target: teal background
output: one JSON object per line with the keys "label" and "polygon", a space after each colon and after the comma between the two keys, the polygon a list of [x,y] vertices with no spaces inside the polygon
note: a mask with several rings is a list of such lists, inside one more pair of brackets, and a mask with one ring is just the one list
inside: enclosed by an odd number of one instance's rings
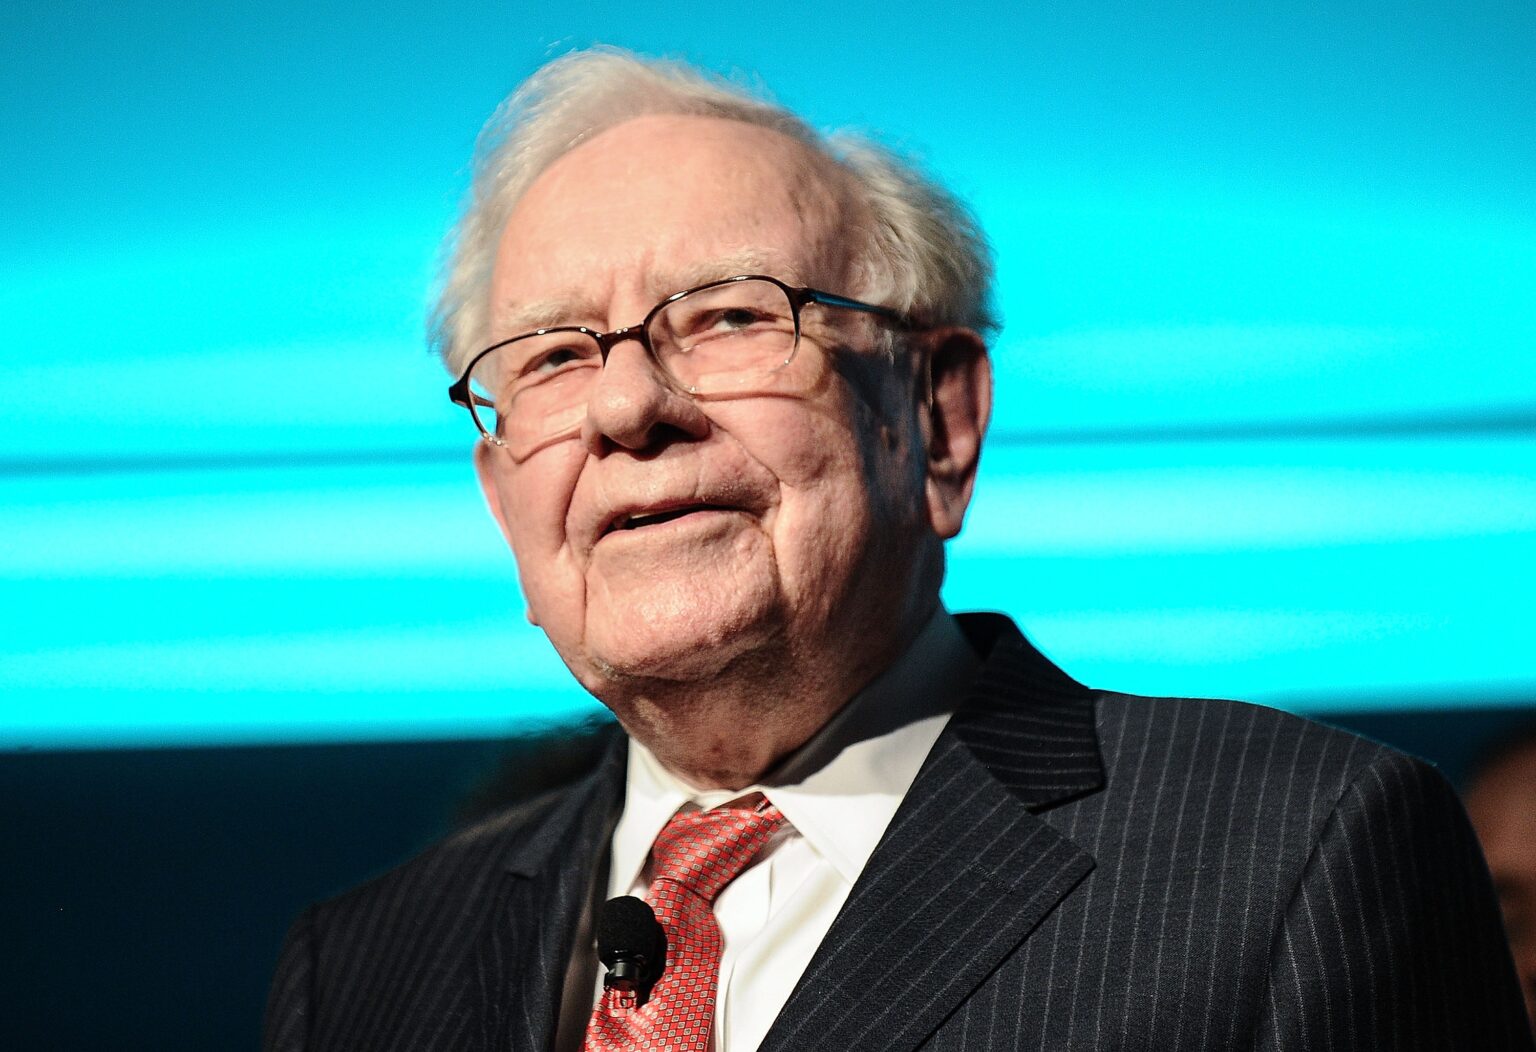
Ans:
{"label": "teal background", "polygon": [[761,82],[820,126],[865,128],[923,160],[976,206],[1000,261],[999,405],[973,514],[952,555],[948,604],[1010,611],[1045,650],[1085,682],[1131,691],[1243,697],[1313,713],[1515,707],[1536,702],[1536,659],[1528,635],[1536,608],[1536,10],[1527,2],[1313,5],[851,3],[823,9],[657,4],[464,4],[437,11],[406,3],[17,3],[0,12],[7,61],[0,65],[0,341],[0,747],[36,749],[492,738],[593,710],[536,631],[524,624],[513,566],[473,487],[468,424],[444,397],[447,378],[423,348],[423,317],[438,241],[455,212],[475,131],[501,97],[546,58],[601,39]]}

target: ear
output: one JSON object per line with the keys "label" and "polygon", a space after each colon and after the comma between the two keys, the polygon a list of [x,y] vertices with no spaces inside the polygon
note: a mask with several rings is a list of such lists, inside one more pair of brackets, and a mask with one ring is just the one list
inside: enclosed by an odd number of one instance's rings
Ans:
{"label": "ear", "polygon": [[987,347],[982,337],[971,329],[952,328],[927,331],[921,338],[927,365],[930,397],[927,409],[926,494],[930,524],[939,538],[947,540],[959,534],[972,494],[983,440],[990,416],[992,401],[992,374]]}
{"label": "ear", "polygon": [[[483,440],[476,443],[473,455],[474,466],[484,499],[505,540],[511,547],[511,538],[503,500],[504,495],[510,496],[504,470],[509,460],[505,448]],[[539,623],[530,603],[526,608],[526,615],[529,622],[535,625]]]}

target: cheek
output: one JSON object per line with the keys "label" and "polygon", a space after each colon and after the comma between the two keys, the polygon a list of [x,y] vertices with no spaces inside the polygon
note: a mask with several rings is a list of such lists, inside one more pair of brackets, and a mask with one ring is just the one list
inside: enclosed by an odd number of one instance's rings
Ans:
{"label": "cheek", "polygon": [[577,443],[561,443],[564,448],[554,447],[541,451],[503,476],[499,497],[509,541],[518,566],[519,575],[529,607],[540,618],[549,617],[551,602],[569,602],[573,595],[579,596],[578,577],[567,541],[566,520],[572,492],[584,458]]}
{"label": "cheek", "polygon": [[831,422],[814,417],[798,421],[794,440],[779,447],[777,461],[769,465],[780,482],[780,501],[772,527],[775,555],[788,590],[797,596],[833,600],[873,531],[871,489],[880,484],[869,475],[871,463],[846,421]]}
{"label": "cheek", "polygon": [[519,557],[525,549],[530,555],[547,555],[565,545],[566,521],[572,496],[584,457],[579,442],[562,442],[538,452],[504,474],[499,494],[509,536]]}
{"label": "cheek", "polygon": [[909,526],[923,519],[923,467],[909,392],[886,363],[854,358],[851,371],[825,376],[814,401],[781,402],[782,411],[757,429],[759,457],[779,481],[783,501],[774,529],[775,545],[786,567],[814,563],[820,551],[822,565],[855,562],[873,535]]}

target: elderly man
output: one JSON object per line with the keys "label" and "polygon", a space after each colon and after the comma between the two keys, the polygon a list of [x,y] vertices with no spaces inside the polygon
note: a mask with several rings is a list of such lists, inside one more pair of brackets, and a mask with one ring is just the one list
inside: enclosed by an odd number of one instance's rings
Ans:
{"label": "elderly man", "polygon": [[[1428,767],[1383,748],[1264,708],[1092,692],[1052,666],[1003,617],[952,617],[939,604],[945,541],[959,532],[970,499],[990,405],[988,265],[981,237],[951,196],[879,148],[820,137],[792,115],[682,68],[603,51],[558,59],[525,84],[488,128],[439,307],[439,341],[481,438],[475,460],[488,502],[516,557],[528,609],[576,678],[615,713],[624,733],[591,776],[464,832],[365,887],[308,911],[293,930],[272,992],[268,1049],[937,1049],[1526,1048],[1528,1040],[1486,873],[1454,797]],[[628,894],[647,903],[614,935],[605,901]],[[593,933],[615,941],[598,964]]]}

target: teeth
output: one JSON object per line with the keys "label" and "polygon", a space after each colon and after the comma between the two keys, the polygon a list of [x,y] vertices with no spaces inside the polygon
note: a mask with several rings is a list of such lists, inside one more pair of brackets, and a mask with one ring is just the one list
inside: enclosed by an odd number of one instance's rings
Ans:
{"label": "teeth", "polygon": [[627,516],[619,528],[627,530],[655,524],[675,519],[695,511],[702,510],[698,507],[685,507],[657,513],[651,513]]}

